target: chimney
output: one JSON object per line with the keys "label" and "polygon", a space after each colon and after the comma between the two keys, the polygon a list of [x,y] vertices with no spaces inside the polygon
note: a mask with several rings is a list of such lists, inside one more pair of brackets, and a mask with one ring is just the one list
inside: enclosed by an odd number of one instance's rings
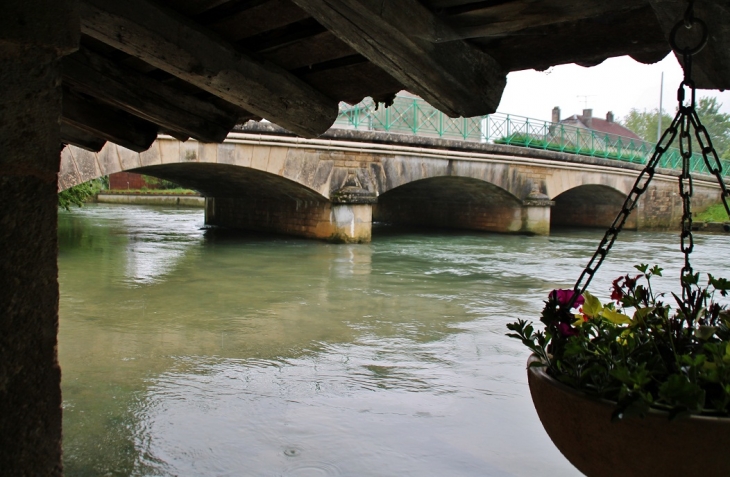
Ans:
{"label": "chimney", "polygon": [[592,128],[592,109],[584,109],[583,111],[582,120],[584,124],[585,124],[588,129]]}
{"label": "chimney", "polygon": [[609,123],[613,123],[614,121],[614,116],[613,112],[609,111],[606,116],[606,121]]}
{"label": "chimney", "polygon": [[553,108],[552,113],[552,122],[555,123],[559,123],[561,119],[561,112],[560,108],[557,106]]}

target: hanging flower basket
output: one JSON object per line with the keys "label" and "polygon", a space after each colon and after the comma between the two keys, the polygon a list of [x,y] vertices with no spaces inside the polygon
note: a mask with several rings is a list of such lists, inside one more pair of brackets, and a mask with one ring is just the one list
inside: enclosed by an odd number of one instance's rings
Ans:
{"label": "hanging flower basket", "polygon": [[589,477],[618,476],[656,476],[730,476],[730,418],[691,416],[670,421],[667,412],[649,410],[644,417],[612,421],[611,417],[617,407],[615,402],[594,398],[565,385],[548,376],[543,367],[534,367],[540,359],[533,355],[528,362],[528,381],[534,405],[543,426],[555,445],[574,466]]}
{"label": "hanging flower basket", "polygon": [[[709,275],[705,286],[689,262],[693,248],[691,203],[692,185],[689,163],[692,152],[692,133],[699,146],[708,170],[717,177],[724,206],[730,217],[729,192],[722,179],[722,164],[695,109],[695,85],[691,78],[692,55],[700,51],[710,37],[705,23],[693,16],[693,0],[690,0],[685,16],[670,33],[670,44],[684,60],[685,78],[678,91],[678,111],[616,217],[572,289],[551,291],[540,318],[545,330],[537,330],[522,318],[508,325],[511,337],[519,339],[534,353],[528,362],[528,380],[535,408],[550,438],[571,463],[588,476],[730,476],[730,312],[727,308],[730,281]],[[683,205],[681,244],[684,262],[680,275],[681,295],[660,293],[652,287],[651,278],[663,274],[659,266],[637,265],[638,274],[621,276],[613,282],[610,301],[604,305],[586,289],[654,175],[662,155],[678,136],[684,165],[678,183]],[[677,35],[685,28],[700,31],[700,44],[678,48]],[[685,105],[685,87],[691,93],[689,104]]]}

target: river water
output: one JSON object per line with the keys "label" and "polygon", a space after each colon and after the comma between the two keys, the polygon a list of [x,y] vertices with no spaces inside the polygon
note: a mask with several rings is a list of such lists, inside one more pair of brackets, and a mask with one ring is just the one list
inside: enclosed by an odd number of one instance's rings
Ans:
{"label": "river water", "polygon": [[[524,368],[528,353],[519,342],[505,337],[505,324],[519,317],[536,320],[550,289],[571,287],[603,233],[596,230],[564,230],[547,237],[508,236],[467,232],[413,231],[376,227],[371,245],[336,245],[285,237],[205,232],[202,211],[134,206],[92,205],[59,214],[60,322],[59,355],[63,373],[64,463],[67,476],[132,475],[177,476],[560,476],[579,475],[553,446],[540,424],[530,400]],[[605,301],[610,282],[639,262],[664,265],[666,278],[658,283],[675,289],[681,261],[676,234],[624,232],[590,288]],[[730,242],[725,236],[695,236],[694,269],[722,276],[730,264]]]}

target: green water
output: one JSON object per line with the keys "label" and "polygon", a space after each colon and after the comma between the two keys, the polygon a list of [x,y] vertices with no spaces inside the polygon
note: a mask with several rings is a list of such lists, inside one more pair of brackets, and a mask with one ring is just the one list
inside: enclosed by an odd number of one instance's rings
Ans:
{"label": "green water", "polygon": [[[558,476],[579,475],[551,444],[532,408],[524,370],[527,353],[518,342],[505,337],[505,323],[518,317],[536,319],[550,289],[571,286],[601,236],[601,231],[564,231],[545,237],[411,231],[376,228],[370,245],[334,245],[277,236],[205,234],[202,211],[129,206],[94,205],[59,214],[60,316],[59,354],[63,373],[64,427],[64,463],[67,476],[131,475],[194,476]],[[673,286],[681,264],[676,237],[671,234],[625,233],[591,288],[605,300],[610,281],[638,262],[662,263],[667,270],[666,286]],[[730,263],[730,246],[724,236],[697,236],[694,268],[721,276]]]}

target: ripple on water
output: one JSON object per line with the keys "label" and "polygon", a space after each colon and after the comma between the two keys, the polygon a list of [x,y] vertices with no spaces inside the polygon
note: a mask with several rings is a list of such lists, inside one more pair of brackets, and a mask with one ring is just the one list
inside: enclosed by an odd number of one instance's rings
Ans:
{"label": "ripple on water", "polygon": [[333,477],[341,475],[340,469],[333,464],[325,462],[311,461],[298,463],[289,467],[283,472],[282,476],[299,477]]}
{"label": "ripple on water", "polygon": [[[64,372],[64,462],[68,475],[103,475],[110,469],[121,475],[365,476],[402,475],[465,477],[577,475],[544,434],[530,401],[524,371],[526,352],[519,342],[505,338],[505,323],[520,317],[536,320],[549,289],[571,286],[600,239],[603,231],[563,231],[548,237],[508,237],[485,234],[387,233],[366,246],[337,246],[301,240],[250,236],[212,239],[201,236],[202,212],[135,207],[89,207],[59,214],[61,313],[59,356]],[[624,233],[594,280],[595,295],[606,297],[612,279],[642,262],[664,264],[667,285],[674,287],[681,263],[675,235]],[[730,261],[728,238],[697,236],[694,269],[722,276]]]}

